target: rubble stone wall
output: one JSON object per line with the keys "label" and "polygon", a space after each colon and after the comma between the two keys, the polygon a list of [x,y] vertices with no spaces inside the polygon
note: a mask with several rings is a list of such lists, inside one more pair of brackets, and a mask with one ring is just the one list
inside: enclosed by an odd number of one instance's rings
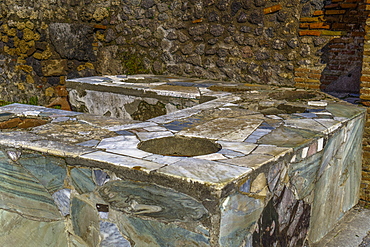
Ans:
{"label": "rubble stone wall", "polygon": [[[341,76],[342,67],[351,68],[359,63],[362,50],[357,48],[361,46],[360,24],[349,18],[360,5],[356,3],[327,5],[322,1],[313,0],[307,1],[221,0],[189,1],[178,0],[170,1],[145,0],[123,1],[83,0],[25,1],[8,0],[2,2],[0,6],[1,39],[0,46],[0,66],[2,74],[0,78],[1,99],[11,101],[28,102],[31,96],[37,96],[40,104],[48,104],[56,95],[55,86],[64,84],[65,79],[102,74],[128,74],[143,73],[168,74],[244,82],[255,82],[269,84],[314,88],[319,88],[321,83],[328,84]],[[335,54],[343,53],[337,49],[347,50],[349,42],[352,49],[347,54],[356,53],[349,64],[331,65],[328,61],[336,61]],[[342,13],[334,5],[346,10],[345,14],[335,14],[333,9]],[[343,19],[343,27],[337,22],[336,17]],[[333,69],[337,65],[336,75],[329,75]],[[347,21],[352,24],[344,25]],[[328,55],[325,61],[324,54]]]}

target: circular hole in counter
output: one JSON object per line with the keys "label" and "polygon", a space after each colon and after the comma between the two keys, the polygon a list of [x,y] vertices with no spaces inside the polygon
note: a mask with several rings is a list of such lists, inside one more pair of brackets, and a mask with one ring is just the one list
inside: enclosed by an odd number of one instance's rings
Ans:
{"label": "circular hole in counter", "polygon": [[203,138],[192,137],[178,136],[172,136],[168,137],[147,140],[142,142],[138,144],[138,148],[144,151],[156,154],[168,156],[175,156],[190,157],[209,154],[217,152],[222,148],[221,145],[211,140]]}

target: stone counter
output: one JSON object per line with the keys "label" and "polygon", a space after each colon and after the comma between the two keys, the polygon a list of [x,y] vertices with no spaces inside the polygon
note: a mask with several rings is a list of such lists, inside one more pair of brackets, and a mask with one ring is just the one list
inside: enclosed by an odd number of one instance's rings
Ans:
{"label": "stone counter", "polygon": [[[173,100],[206,98],[189,107],[142,121],[138,121],[128,116],[120,119],[28,105],[14,104],[0,108],[0,189],[0,219],[4,234],[0,236],[0,242],[11,242],[16,246],[74,245],[79,246],[272,246],[299,246],[314,243],[321,239],[358,200],[361,175],[361,142],[365,113],[364,109],[334,99],[324,93],[245,84],[231,85],[196,81],[186,84],[183,78],[157,78],[145,84],[115,78],[99,77],[78,80],[85,85],[81,90],[97,93],[95,84],[118,99],[120,92],[129,92],[145,101],[144,93],[159,101],[167,96]],[[32,238],[21,235],[25,231],[32,231]],[[115,87],[114,92],[109,91],[108,87]],[[22,226],[14,229],[14,224]]]}

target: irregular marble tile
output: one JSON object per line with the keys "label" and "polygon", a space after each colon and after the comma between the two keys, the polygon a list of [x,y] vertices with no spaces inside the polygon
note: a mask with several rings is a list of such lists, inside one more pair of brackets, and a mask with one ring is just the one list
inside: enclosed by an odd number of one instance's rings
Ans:
{"label": "irregular marble tile", "polygon": [[280,189],[280,193],[276,194],[268,203],[263,210],[261,217],[257,222],[257,227],[253,235],[253,242],[252,246],[303,246],[310,224],[309,223],[311,206],[303,201],[297,201],[291,191],[285,187]]}
{"label": "irregular marble tile", "polygon": [[290,165],[288,173],[290,178],[290,181],[295,188],[297,192],[298,199],[300,200],[304,198],[310,194],[314,188],[316,180],[318,176],[318,172],[320,168],[322,155],[323,154],[319,153],[312,156],[306,159],[305,159],[298,163],[294,163]]}
{"label": "irregular marble tile", "polygon": [[118,136],[116,137],[115,137],[103,139],[97,147],[99,149],[103,149],[105,150],[113,153],[126,155],[131,156],[137,158],[142,158],[150,155],[152,154],[138,149],[137,146],[140,142],[140,140],[135,136]]}
{"label": "irregular marble tile", "polygon": [[238,152],[245,154],[249,154],[259,145],[246,143],[235,142],[217,141],[222,147],[222,148],[219,152],[223,150],[224,149],[226,149]]}
{"label": "irregular marble tile", "polygon": [[58,117],[54,119],[50,122],[52,123],[56,123],[63,122],[70,120],[70,118],[68,117]]}
{"label": "irregular marble tile", "polygon": [[223,148],[219,151],[217,152],[223,155],[228,158],[233,158],[247,155],[244,153],[238,152],[231,150]]}
{"label": "irregular marble tile", "polygon": [[93,179],[96,184],[100,186],[104,185],[104,184],[110,180],[110,176],[105,172],[104,171],[95,169],[94,171],[93,169]]}
{"label": "irregular marble tile", "polygon": [[10,159],[14,161],[16,161],[21,157],[22,153],[20,150],[10,150],[6,152],[8,153],[7,154]]}
{"label": "irregular marble tile", "polygon": [[282,156],[289,152],[290,152],[294,151],[290,148],[286,148],[278,147],[274,145],[260,145],[254,150],[253,150],[252,154],[264,154],[271,155],[276,157],[278,156]]}
{"label": "irregular marble tile", "polygon": [[95,140],[91,140],[83,142],[76,144],[80,146],[91,147],[96,147],[99,143],[101,141]]}
{"label": "irregular marble tile", "polygon": [[77,191],[80,194],[84,194],[90,192],[92,192],[95,188],[95,184],[93,180],[92,170],[89,168],[72,168],[70,172],[71,176],[71,180],[74,187]]}
{"label": "irregular marble tile", "polygon": [[333,114],[336,117],[341,117],[350,118],[362,113],[364,113],[364,112],[366,108],[358,107],[354,107],[356,106],[346,103],[341,103],[337,102],[335,103],[329,103],[326,108],[326,110]]}
{"label": "irregular marble tile", "polygon": [[263,121],[259,119],[255,119],[241,118],[240,119],[234,118],[218,118],[200,125],[184,130],[179,132],[180,135],[189,136],[208,138],[213,139],[227,141],[244,141]]}
{"label": "irregular marble tile", "polygon": [[226,159],[226,157],[219,153],[212,153],[214,154],[210,154],[198,156],[194,156],[194,158],[208,160],[219,160]]}
{"label": "irregular marble tile", "polygon": [[112,217],[121,232],[135,243],[135,246],[166,247],[190,246],[205,247],[211,247],[209,235],[208,236],[201,232],[190,231],[172,223],[163,223],[159,221],[151,220],[132,216],[124,214],[116,214],[115,217]]}
{"label": "irregular marble tile", "polygon": [[106,129],[110,130],[111,131],[119,131],[133,129],[142,128],[158,126],[156,123],[150,122],[141,122],[139,123],[138,123],[122,125],[107,127]]}
{"label": "irregular marble tile", "polygon": [[272,131],[268,134],[259,139],[258,143],[260,144],[275,145],[281,147],[291,147],[291,148],[303,145],[310,141],[310,139],[316,138],[321,136],[317,134],[317,133],[302,129],[284,127],[284,126],[276,129]]}
{"label": "irregular marble tile", "polygon": [[154,154],[149,156],[148,156],[144,158],[146,160],[155,162],[160,164],[164,164],[169,165],[167,164],[172,164],[182,159],[186,159],[186,157],[170,156],[166,156]]}
{"label": "irregular marble tile", "polygon": [[241,157],[237,157],[232,159],[224,160],[220,160],[220,162],[222,162],[239,166],[245,167],[250,169],[254,169],[254,170],[260,167],[265,164],[266,164],[275,160],[275,157],[271,155],[259,154],[252,154],[245,156]]}
{"label": "irregular marble tile", "polygon": [[318,116],[314,113],[297,113],[293,114],[295,115],[306,118],[315,118]]}
{"label": "irregular marble tile", "polygon": [[100,247],[131,247],[131,246],[130,242],[125,239],[121,234],[118,229],[116,225],[110,222],[102,221],[99,222],[100,228],[100,234],[102,237],[102,239],[100,243]]}
{"label": "irregular marble tile", "polygon": [[177,162],[159,169],[156,172],[162,173],[168,175],[178,177],[189,180],[197,181],[201,183],[210,183],[216,186],[223,186],[223,184],[228,182],[243,175],[250,173],[252,169],[245,167],[238,166],[212,161],[198,159],[192,158],[188,158],[188,159]]}
{"label": "irregular marble tile", "polygon": [[70,198],[71,190],[69,189],[61,189],[63,190],[56,191],[52,196],[56,205],[57,205],[62,215],[65,216],[70,214]]}
{"label": "irregular marble tile", "polygon": [[326,134],[329,134],[333,132],[342,126],[342,123],[333,119],[315,119],[315,121],[316,121],[325,127],[327,130],[322,133]]}
{"label": "irregular marble tile", "polygon": [[252,134],[248,136],[248,138],[244,140],[244,142],[249,143],[257,143],[259,139],[272,131],[271,129],[259,129],[255,130]]}
{"label": "irregular marble tile", "polygon": [[167,222],[180,221],[187,222],[196,221],[204,217],[208,216],[208,212],[204,206],[193,198],[189,196],[171,189],[170,188],[160,187],[153,184],[138,182],[134,182],[118,180],[109,182],[102,186],[99,190],[99,194],[105,201],[109,203],[112,208],[129,214],[149,217]]}
{"label": "irregular marble tile", "polygon": [[34,218],[52,220],[61,220],[61,214],[56,206],[52,197],[42,184],[24,168],[6,160],[2,159],[0,162],[0,208],[6,209],[12,211]]}
{"label": "irregular marble tile", "polygon": [[73,231],[76,235],[80,237],[90,246],[98,246],[99,242],[99,228],[100,230],[99,221],[99,216],[97,211],[95,207],[87,202],[85,198],[73,196],[71,200],[71,219],[72,223]]}
{"label": "irregular marble tile", "polygon": [[46,246],[64,247],[68,246],[67,239],[67,232],[65,229],[65,223],[62,221],[44,221],[46,222],[34,220],[27,218],[15,213],[0,209],[0,226],[1,224],[0,242],[2,246],[12,246],[16,247],[27,246],[31,247]]}
{"label": "irregular marble tile", "polygon": [[285,126],[294,128],[305,129],[313,131],[323,132],[327,129],[325,127],[313,119],[306,119],[303,121],[299,119],[288,119],[284,121],[285,125]]}
{"label": "irregular marble tile", "polygon": [[51,156],[46,156],[41,154],[35,153],[30,153],[24,152],[21,159],[17,161],[20,164],[32,174],[39,182],[41,184],[51,193],[53,193],[58,190],[62,189],[64,184],[64,180],[67,174],[66,168],[66,164],[64,159]]}
{"label": "irregular marble tile", "polygon": [[167,128],[166,128],[159,126],[152,126],[154,127],[150,127],[144,128],[145,130],[151,132],[155,132],[168,131]]}
{"label": "irregular marble tile", "polygon": [[168,131],[161,131],[159,132],[140,132],[136,133],[136,134],[141,141],[144,141],[152,139],[164,137],[173,136],[173,133]]}
{"label": "irregular marble tile", "polygon": [[131,134],[131,136],[135,134],[131,132],[126,130],[119,130],[121,131],[116,131],[114,132],[120,135],[126,136],[129,135],[130,136]]}
{"label": "irregular marble tile", "polygon": [[220,235],[219,242],[220,246],[242,246],[243,241],[247,239],[250,233],[253,229],[263,210],[264,206],[263,200],[252,198],[246,195],[236,194],[232,194],[224,200],[220,207],[221,213],[220,231]]}
{"label": "irregular marble tile", "polygon": [[160,164],[143,160],[129,157],[121,155],[115,154],[100,151],[96,151],[98,152],[95,152],[80,156],[83,158],[89,159],[97,161],[109,163],[118,166],[143,170],[150,171],[157,169],[163,166],[163,164]]}

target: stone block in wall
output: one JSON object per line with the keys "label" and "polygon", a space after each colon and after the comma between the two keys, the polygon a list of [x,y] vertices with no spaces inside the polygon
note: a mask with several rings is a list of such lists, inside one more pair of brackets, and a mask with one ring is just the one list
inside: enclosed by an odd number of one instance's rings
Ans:
{"label": "stone block in wall", "polygon": [[56,50],[59,55],[63,58],[81,60],[95,61],[96,57],[93,51],[92,43],[94,42],[93,35],[93,28],[87,25],[83,24],[56,23],[55,23],[49,24],[50,39]]}
{"label": "stone block in wall", "polygon": [[66,75],[67,71],[67,60],[65,59],[61,59],[63,60],[46,60],[41,62],[42,72],[44,76],[57,76]]}

